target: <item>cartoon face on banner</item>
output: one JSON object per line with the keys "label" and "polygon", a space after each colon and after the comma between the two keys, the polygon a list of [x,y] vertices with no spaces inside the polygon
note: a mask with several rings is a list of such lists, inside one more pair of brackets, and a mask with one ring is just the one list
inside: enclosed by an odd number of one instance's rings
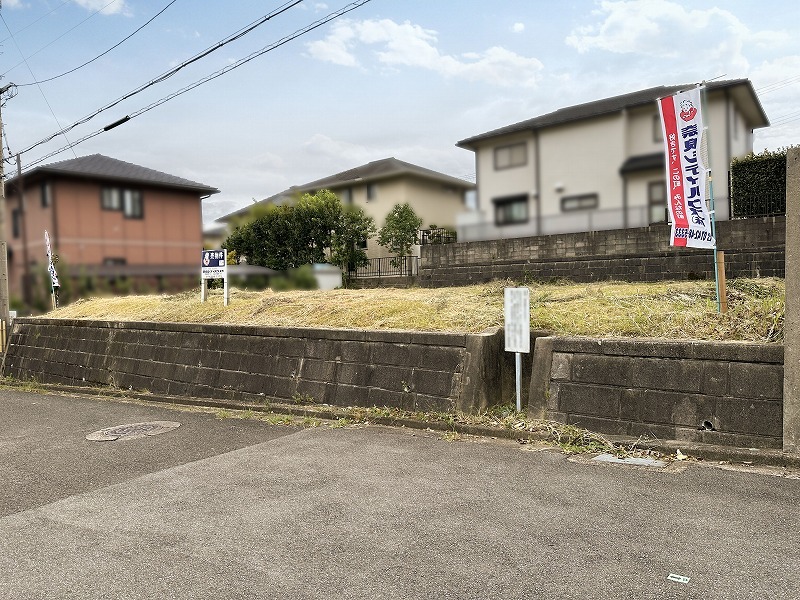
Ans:
{"label": "cartoon face on banner", "polygon": [[697,110],[694,106],[691,100],[685,99],[680,102],[681,111],[679,115],[682,120],[686,122],[693,120],[697,113]]}

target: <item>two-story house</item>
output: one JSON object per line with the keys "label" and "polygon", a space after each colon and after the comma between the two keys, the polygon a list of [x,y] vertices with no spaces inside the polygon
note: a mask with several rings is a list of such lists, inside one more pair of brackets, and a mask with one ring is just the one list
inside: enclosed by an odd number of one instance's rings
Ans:
{"label": "two-story house", "polygon": [[[327,189],[337,194],[343,204],[357,206],[374,219],[377,227],[382,227],[386,217],[395,205],[408,203],[423,222],[423,228],[432,225],[442,228],[454,228],[457,214],[464,210],[466,194],[476,188],[473,183],[391,157],[379,160],[301,185],[292,187],[274,196],[261,200],[259,204],[291,202],[302,194]],[[367,240],[366,253],[371,258],[380,258],[388,255],[388,251],[377,243],[376,239]],[[247,216],[253,204],[218,219],[226,224],[238,217]]]}
{"label": "two-story house", "polygon": [[[461,140],[456,145],[475,152],[477,180],[477,210],[458,216],[458,241],[508,238],[571,232],[646,226],[666,219],[664,145],[657,100],[693,86],[679,85],[657,87],[570,107]],[[769,122],[749,79],[710,82],[706,86],[704,117],[708,132],[710,162],[717,220],[729,219],[728,174],[731,159],[752,152],[754,129],[767,126]]]}
{"label": "two-story house", "polygon": [[96,154],[37,167],[6,182],[7,209],[6,234],[10,250],[9,269],[9,296],[30,300],[30,278],[47,262],[44,239],[45,230],[49,233],[53,252],[58,255],[62,266],[72,276],[87,279],[126,280],[134,286],[145,283],[152,289],[173,289],[198,284],[200,254],[202,247],[202,198],[218,193],[218,189],[176,176],[101,155]]}

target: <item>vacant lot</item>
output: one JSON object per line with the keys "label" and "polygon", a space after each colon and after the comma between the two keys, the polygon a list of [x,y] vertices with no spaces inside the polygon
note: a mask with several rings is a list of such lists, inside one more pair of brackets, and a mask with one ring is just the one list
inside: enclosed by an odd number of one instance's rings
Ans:
{"label": "vacant lot", "polygon": [[[213,289],[208,302],[200,304],[198,291],[179,294],[94,298],[83,300],[49,313],[47,317],[129,321],[187,322],[253,325],[474,332],[503,324],[503,288],[518,283],[506,281],[465,287],[429,289],[423,288],[361,290],[262,292],[232,290],[230,306],[223,307],[221,292]],[[531,328],[555,333],[604,337],[623,336],[767,342],[782,342],[785,300],[783,279],[734,279],[728,282],[729,311],[724,315],[717,314],[714,282],[703,281],[636,284],[613,282],[586,284],[525,284],[531,291]]]}

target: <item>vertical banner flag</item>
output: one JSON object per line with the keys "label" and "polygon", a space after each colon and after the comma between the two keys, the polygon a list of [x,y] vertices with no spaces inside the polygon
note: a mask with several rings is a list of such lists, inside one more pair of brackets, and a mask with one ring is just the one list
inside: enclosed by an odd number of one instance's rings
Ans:
{"label": "vertical banner flag", "polygon": [[46,251],[48,262],[48,272],[51,278],[51,282],[52,288],[57,288],[60,286],[56,270],[53,261],[53,257],[51,247],[50,238],[48,233],[46,229],[44,234],[45,240]]}
{"label": "vertical banner flag", "polygon": [[701,151],[701,143],[705,134],[701,109],[700,87],[658,100],[665,146],[666,186],[668,206],[672,222],[670,244],[674,246],[716,249],[716,244],[712,231],[711,219],[706,204],[706,179],[707,169]]}

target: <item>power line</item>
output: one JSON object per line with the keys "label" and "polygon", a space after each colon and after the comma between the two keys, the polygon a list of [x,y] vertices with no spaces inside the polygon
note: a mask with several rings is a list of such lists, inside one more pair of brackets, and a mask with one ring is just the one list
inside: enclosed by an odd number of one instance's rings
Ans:
{"label": "power line", "polygon": [[756,91],[761,95],[773,92],[788,86],[793,85],[798,82],[800,82],[800,75],[795,76],[774,82],[756,89]]}
{"label": "power line", "polygon": [[78,126],[86,123],[103,112],[140,93],[148,88],[164,81],[192,63],[196,62],[228,44],[246,35],[273,18],[300,4],[303,0],[290,0],[271,12],[203,51],[135,89],[64,128],[46,137],[21,151],[21,153],[25,153],[42,144],[46,143]]}
{"label": "power line", "polygon": [[12,36],[20,33],[24,31],[40,21],[51,14],[55,12],[68,3],[73,0],[64,0],[62,3],[51,10],[20,29],[12,33],[10,31],[10,36],[1,40],[0,39],[0,44],[8,40]]}
{"label": "power line", "polygon": [[[24,56],[20,50],[20,54],[24,59],[0,75],[0,77],[4,76],[22,64],[27,64],[27,59],[31,58],[56,42],[74,30],[112,4],[120,0],[112,0],[96,11],[56,38],[27,57]],[[6,27],[11,35],[11,38],[14,39],[14,35],[6,23]]]}
{"label": "power line", "polygon": [[88,61],[72,69],[58,75],[39,81],[22,84],[18,84],[18,87],[24,87],[32,85],[36,85],[57,79],[74,72],[88,65],[104,56],[122,44],[144,28],[164,12],[168,8],[178,0],[172,0],[163,8],[150,19],[130,34],[114,45],[102,53]]}
{"label": "power line", "polygon": [[283,45],[324,25],[333,20],[359,8],[372,0],[358,0],[345,6],[277,41],[193,83],[138,110],[99,130],[95,131],[72,143],[27,164],[28,169],[52,157],[81,143],[151,110],[201,85],[219,77],[249,62],[262,55],[274,50]]}
{"label": "power line", "polygon": [[[41,87],[42,86],[37,86],[41,94],[57,125],[61,127],[58,119]],[[36,79],[30,66],[26,59],[23,60],[33,79]],[[24,56],[21,51],[15,37],[12,34],[12,40],[15,46],[22,56]],[[0,18],[10,33],[10,29],[7,24],[3,15],[0,12]],[[63,134],[64,138],[69,144],[69,140],[64,132]],[[73,154],[77,159],[77,156],[73,149]],[[18,86],[14,86],[15,90]]]}

